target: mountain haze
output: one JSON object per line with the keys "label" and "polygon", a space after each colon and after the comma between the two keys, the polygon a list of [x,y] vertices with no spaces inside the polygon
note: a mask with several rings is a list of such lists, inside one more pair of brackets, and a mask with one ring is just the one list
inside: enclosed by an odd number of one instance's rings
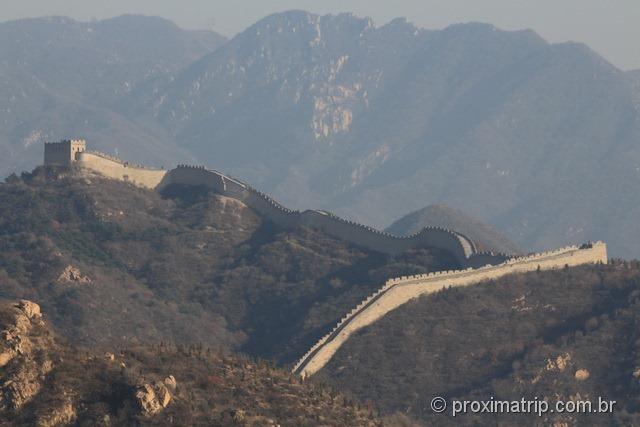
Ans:
{"label": "mountain haze", "polygon": [[143,81],[165,82],[194,60],[213,50],[226,40],[221,36],[212,32],[186,31],[161,18],[138,16],[123,16],[102,21],[85,23],[62,17],[36,18],[0,23],[0,106],[2,125],[0,132],[0,145],[5,153],[0,160],[0,170],[5,177],[11,171],[30,169],[42,160],[42,141],[73,137],[87,137],[95,148],[112,153],[119,148],[121,154],[157,165],[175,158],[189,159],[188,154],[171,142],[163,133],[123,115],[117,109],[117,104]]}
{"label": "mountain haze", "polygon": [[296,11],[266,17],[187,69],[165,88],[139,105],[138,114],[159,117],[171,134],[204,163],[214,164],[258,184],[292,207],[315,205],[378,227],[429,203],[449,203],[506,231],[521,246],[537,249],[597,238],[610,240],[613,254],[640,254],[635,237],[626,231],[640,202],[633,189],[638,178],[640,122],[629,78],[587,47],[577,43],[549,44],[531,31],[506,32],[484,24],[455,25],[441,31],[426,31],[400,19],[376,28],[369,19],[348,15],[322,16]]}
{"label": "mountain haze", "polygon": [[640,70],[635,70],[627,73],[631,83],[637,111],[640,111]]}
{"label": "mountain haze", "polygon": [[[348,14],[320,16],[301,11],[291,11],[268,16],[216,49],[221,39],[207,33],[185,32],[154,18],[129,17],[78,26],[80,35],[91,29],[133,19],[150,20],[192,48],[155,52],[146,64],[164,64],[167,57],[175,58],[176,67],[144,65],[133,77],[110,72],[115,79],[98,92],[95,103],[88,105],[78,93],[92,93],[91,71],[78,65],[75,79],[61,80],[74,86],[45,96],[41,87],[20,81],[36,73],[32,63],[9,67],[5,99],[7,111],[2,146],[8,148],[11,160],[1,165],[4,173],[34,162],[40,151],[35,141],[75,135],[88,135],[94,147],[111,152],[116,148],[129,160],[166,166],[185,161],[206,164],[245,179],[293,208],[321,208],[380,228],[400,217],[430,204],[448,204],[505,232],[520,247],[536,250],[589,240],[606,239],[614,256],[640,256],[635,220],[639,213],[640,196],[636,190],[640,172],[640,114],[637,72],[621,72],[586,46],[578,43],[549,44],[530,30],[509,32],[479,23],[454,25],[438,32],[421,29],[400,18],[378,27],[369,19]],[[20,38],[2,37],[8,59],[3,64],[13,64]],[[124,67],[138,68],[130,55],[115,50]],[[112,66],[101,57],[83,60],[101,70]],[[1,24],[6,32],[30,21]],[[66,45],[55,37],[47,36],[56,45]],[[123,87],[123,80],[135,82],[131,87]],[[62,34],[69,30],[59,25],[56,31]]]}

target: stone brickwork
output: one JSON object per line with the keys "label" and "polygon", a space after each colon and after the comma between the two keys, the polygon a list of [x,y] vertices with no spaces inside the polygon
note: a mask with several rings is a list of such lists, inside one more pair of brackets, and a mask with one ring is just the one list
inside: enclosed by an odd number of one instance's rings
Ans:
{"label": "stone brickwork", "polygon": [[77,167],[84,174],[99,174],[106,177],[132,183],[136,185],[160,191],[170,185],[175,184],[205,187],[225,196],[239,200],[280,226],[287,229],[303,226],[319,229],[331,236],[342,239],[363,247],[385,253],[397,254],[413,248],[428,247],[440,249],[451,253],[462,267],[473,267],[499,263],[510,257],[506,254],[492,253],[478,253],[475,243],[465,236],[452,230],[436,227],[428,227],[411,236],[394,236],[367,226],[340,218],[329,212],[317,210],[296,211],[286,208],[267,195],[238,180],[217,171],[200,166],[181,165],[169,171],[159,170],[133,164],[103,153],[92,151],[86,151],[86,143],[82,140],[45,144],[45,165],[58,164]]}
{"label": "stone brickwork", "polygon": [[388,280],[384,286],[345,315],[332,331],[320,339],[298,362],[293,368],[293,372],[303,377],[311,376],[326,365],[340,347],[354,332],[373,323],[388,313],[411,300],[420,296],[433,293],[449,287],[458,287],[467,286],[494,279],[510,274],[541,270],[546,270],[592,263],[608,263],[606,246],[602,241],[578,247],[574,246],[518,258],[512,258],[499,265],[487,266],[475,269],[469,268],[465,270],[437,272],[425,275],[405,276]]}
{"label": "stone brickwork", "polygon": [[75,140],[64,140],[59,142],[45,143],[44,146],[44,164],[46,165],[70,167],[77,159],[77,156],[86,150],[86,141],[79,139]]}
{"label": "stone brickwork", "polygon": [[267,195],[238,180],[225,175],[217,171],[198,166],[181,165],[167,173],[160,184],[156,187],[159,191],[173,184],[196,186],[208,188],[228,197],[236,198],[280,226],[287,229],[303,226],[319,229],[331,236],[345,240],[357,245],[384,253],[397,254],[413,248],[430,247],[441,249],[453,254],[460,265],[464,267],[500,263],[509,257],[505,254],[483,253],[477,252],[475,243],[468,238],[454,231],[438,227],[428,227],[413,235],[405,237],[395,236],[351,221],[345,220],[325,211],[316,210],[296,211],[286,208]]}
{"label": "stone brickwork", "polygon": [[106,154],[92,151],[86,151],[79,154],[76,165],[86,172],[96,172],[106,177],[123,181],[129,182],[135,185],[152,189],[158,186],[167,172],[163,170],[149,168],[142,166],[128,163],[117,158]]}

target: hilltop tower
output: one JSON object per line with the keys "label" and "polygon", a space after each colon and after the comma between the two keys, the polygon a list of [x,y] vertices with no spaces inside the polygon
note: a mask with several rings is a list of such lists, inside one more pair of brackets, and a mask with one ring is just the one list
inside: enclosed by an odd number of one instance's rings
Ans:
{"label": "hilltop tower", "polygon": [[75,140],[63,140],[59,142],[45,143],[44,150],[44,165],[70,166],[78,159],[79,153],[86,151],[86,141],[81,139],[77,139]]}

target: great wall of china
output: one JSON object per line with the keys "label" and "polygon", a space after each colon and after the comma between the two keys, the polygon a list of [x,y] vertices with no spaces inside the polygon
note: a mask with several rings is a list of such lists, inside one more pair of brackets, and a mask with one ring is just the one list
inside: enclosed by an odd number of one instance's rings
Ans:
{"label": "great wall of china", "polygon": [[86,150],[86,143],[82,140],[69,140],[45,145],[45,165],[58,165],[76,168],[83,176],[96,174],[109,178],[129,182],[135,185],[161,191],[172,185],[181,185],[203,187],[225,196],[237,199],[267,218],[277,225],[286,229],[304,226],[320,229],[327,234],[376,251],[391,254],[397,254],[413,248],[428,247],[440,249],[452,254],[463,269],[415,276],[403,277],[388,280],[384,286],[349,312],[330,332],[319,340],[294,366],[293,372],[303,377],[312,375],[325,366],[344,342],[356,331],[376,321],[389,312],[415,298],[450,287],[468,286],[514,273],[552,269],[591,263],[607,263],[606,244],[598,242],[580,247],[573,246],[553,251],[515,258],[508,255],[478,251],[476,244],[462,234],[444,228],[428,227],[411,236],[396,236],[350,221],[345,220],[325,211],[315,210],[300,211],[287,209],[267,195],[238,180],[214,170],[199,166],[181,165],[169,171],[134,165],[103,153]]}
{"label": "great wall of china", "polygon": [[354,308],[326,335],[319,340],[294,366],[293,372],[303,377],[311,376],[325,366],[344,342],[356,331],[371,324],[393,310],[415,298],[436,292],[449,287],[463,287],[498,278],[509,274],[552,269],[594,263],[608,263],[606,245],[602,242],[597,242],[580,247],[573,246],[547,252],[516,258],[512,258],[499,265],[490,265],[476,269],[470,268],[465,270],[437,272],[429,274],[396,278],[388,280],[385,285]]}
{"label": "great wall of china", "polygon": [[241,201],[282,228],[288,229],[303,226],[319,229],[329,235],[375,251],[391,254],[397,254],[415,248],[428,247],[440,249],[452,254],[461,267],[476,267],[503,262],[510,257],[506,254],[479,251],[475,243],[465,236],[452,230],[438,227],[428,227],[410,236],[395,236],[355,222],[345,220],[329,212],[318,210],[297,211],[286,208],[267,195],[238,180],[217,171],[200,166],[180,165],[169,171],[134,165],[112,156],[97,152],[86,150],[86,142],[82,140],[70,140],[57,143],[45,143],[45,165],[59,165],[77,168],[85,174],[96,173],[109,178],[129,182],[135,185],[160,191],[171,185],[186,185],[208,188],[218,193]]}

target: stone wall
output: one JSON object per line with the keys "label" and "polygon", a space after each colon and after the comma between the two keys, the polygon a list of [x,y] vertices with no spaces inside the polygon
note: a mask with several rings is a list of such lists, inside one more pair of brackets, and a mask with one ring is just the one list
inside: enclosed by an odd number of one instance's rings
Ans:
{"label": "stone wall", "polygon": [[606,245],[600,241],[579,248],[575,246],[519,258],[512,258],[501,264],[474,269],[470,268],[465,270],[438,272],[432,274],[402,277],[388,280],[384,286],[345,315],[337,325],[305,354],[293,368],[293,372],[304,377],[312,375],[322,368],[329,361],[344,342],[356,331],[374,322],[393,310],[409,301],[422,295],[433,293],[448,287],[467,286],[511,274],[538,270],[546,270],[590,263],[607,263]]}
{"label": "stone wall", "polygon": [[64,140],[59,142],[45,143],[44,146],[44,165],[52,165],[69,167],[76,159],[78,155],[86,150],[86,142],[83,140]]}
{"label": "stone wall", "polygon": [[148,168],[138,165],[130,164],[112,156],[102,153],[91,151],[86,151],[79,154],[75,164],[86,171],[96,172],[106,177],[132,183],[139,186],[153,189],[159,185],[167,172],[163,170]]}
{"label": "stone wall", "polygon": [[205,187],[225,196],[237,199],[278,225],[286,229],[304,226],[320,229],[330,236],[345,240],[357,245],[384,253],[397,254],[413,248],[426,247],[437,248],[451,253],[462,267],[500,263],[509,257],[505,254],[478,254],[474,243],[466,237],[454,231],[436,227],[429,227],[413,235],[405,237],[394,236],[354,222],[345,220],[325,211],[309,210],[303,212],[291,210],[283,206],[267,195],[238,180],[213,170],[200,166],[181,165],[169,171],[146,168],[142,166],[130,164],[112,156],[92,151],[87,151],[79,154],[76,164],[83,170],[98,173],[109,178],[130,182],[137,185],[161,191],[168,186],[174,184]]}
{"label": "stone wall", "polygon": [[465,270],[451,271],[391,279],[379,290],[356,307],[342,319],[334,329],[311,348],[294,367],[294,372],[303,376],[311,375],[323,367],[353,332],[374,322],[390,311],[418,296],[435,292],[448,286],[466,286],[513,273],[599,262],[607,263],[606,244],[599,242],[584,248],[570,247],[554,251],[518,258],[510,258],[508,254],[478,253],[475,243],[465,236],[452,230],[436,227],[428,227],[413,235],[405,237],[396,236],[350,221],[345,220],[325,211],[309,210],[302,212],[288,209],[267,195],[236,179],[205,167],[181,165],[169,172],[132,164],[102,153],[85,151],[84,141],[78,140],[75,146],[72,141],[45,145],[45,164],[58,164],[67,162],[74,163],[87,173],[98,173],[109,178],[130,182],[136,185],[160,191],[173,184],[194,186],[208,188],[222,195],[239,200],[284,229],[302,226],[317,228],[329,235],[363,247],[385,253],[394,254],[421,247],[437,248],[451,253]]}
{"label": "stone wall", "polygon": [[331,236],[348,241],[357,245],[384,253],[397,254],[413,248],[430,247],[441,249],[452,254],[462,267],[500,263],[509,257],[505,254],[477,254],[475,244],[468,238],[454,231],[436,227],[429,227],[411,236],[405,237],[396,236],[350,221],[345,220],[325,211],[309,210],[303,212],[287,209],[267,195],[253,188],[247,184],[216,171],[200,167],[181,165],[167,173],[157,187],[158,191],[172,184],[198,186],[208,188],[228,197],[236,198],[280,226],[286,229],[303,226],[319,229]]}

